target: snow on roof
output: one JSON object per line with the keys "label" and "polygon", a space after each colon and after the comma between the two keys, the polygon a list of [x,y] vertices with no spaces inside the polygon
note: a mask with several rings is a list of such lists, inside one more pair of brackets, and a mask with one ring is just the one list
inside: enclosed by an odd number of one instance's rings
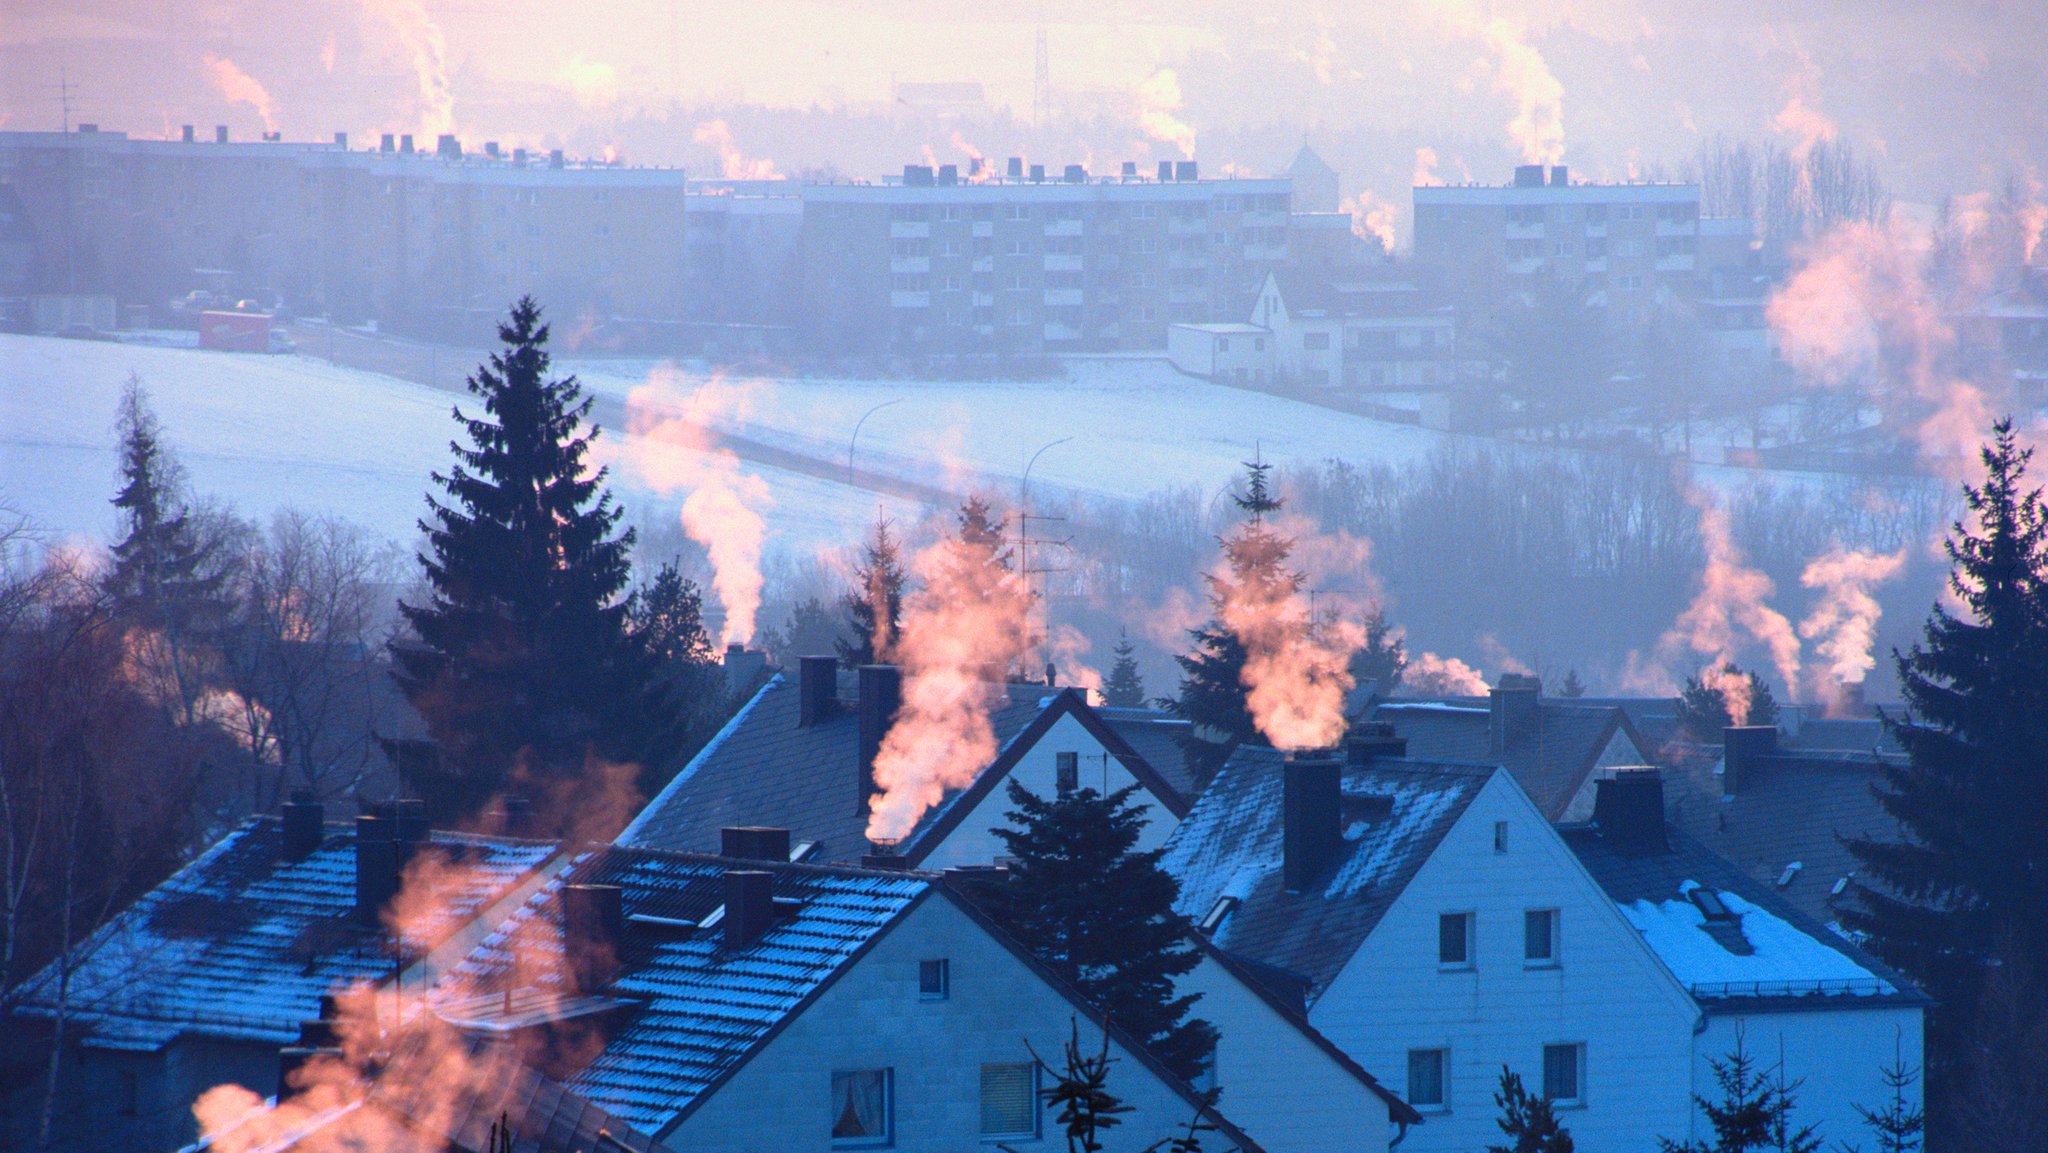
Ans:
{"label": "snow on roof", "polygon": [[1696,993],[1728,995],[1755,989],[1763,993],[1794,992],[1802,989],[1875,995],[1899,991],[1858,962],[1731,891],[1713,890],[1730,914],[1734,915],[1749,952],[1735,952],[1707,931],[1707,916],[1688,894],[1701,885],[1688,879],[1677,897],[1661,901],[1641,900],[1619,904],[1620,910],[1674,975]]}
{"label": "snow on roof", "polygon": [[[329,824],[321,847],[301,862],[281,860],[282,830],[277,817],[251,819],[110,921],[75,950],[69,993],[70,1011],[96,1047],[153,1050],[186,1033],[283,1045],[298,1035],[298,1022],[316,1015],[320,995],[390,976],[394,964],[383,930],[365,926],[355,915],[355,837],[352,825]],[[442,941],[556,853],[556,844],[436,832],[420,851],[439,851],[467,866],[404,947],[408,961]],[[57,974],[54,964],[24,983],[22,1012],[47,1016],[55,1004]]]}

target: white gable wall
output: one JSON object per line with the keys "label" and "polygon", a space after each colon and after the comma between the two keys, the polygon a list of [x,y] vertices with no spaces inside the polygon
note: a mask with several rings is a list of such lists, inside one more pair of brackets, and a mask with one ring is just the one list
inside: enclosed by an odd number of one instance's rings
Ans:
{"label": "white gable wall", "polygon": [[1211,957],[1205,956],[1200,965],[1176,983],[1177,993],[1202,995],[1190,1014],[1216,1025],[1222,1037],[1216,1052],[1215,1081],[1222,1089],[1221,1108],[1247,1135],[1271,1153],[1315,1153],[1387,1149],[1394,1133],[1386,1102],[1305,1035],[1300,1028]]}
{"label": "white gable wall", "polygon": [[1574,823],[1591,821],[1596,793],[1596,781],[1610,770],[1621,767],[1646,765],[1651,763],[1645,752],[1632,741],[1625,730],[1618,726],[1595,762],[1594,767],[1558,818],[1559,822]]}
{"label": "white gable wall", "polygon": [[[1746,1054],[1763,1069],[1781,1068],[1786,1083],[1802,1082],[1792,1093],[1796,1103],[1792,1116],[1794,1128],[1813,1124],[1826,1147],[1847,1146],[1875,1147],[1876,1141],[1855,1109],[1859,1105],[1875,1111],[1888,1107],[1893,1094],[1882,1082],[1882,1071],[1902,1058],[1909,1067],[1923,1068],[1922,1012],[1919,1008],[1879,1007],[1863,1010],[1843,1009],[1708,1016],[1706,1030],[1695,1039],[1694,1091],[1711,1101],[1720,1099],[1710,1060],[1726,1060],[1740,1038]],[[1711,1138],[1711,1128],[1702,1116],[1693,1118],[1694,1132],[1661,1136]],[[1916,1084],[1908,1097],[1910,1107],[1920,1106],[1920,1086]]]}
{"label": "white gable wall", "polygon": [[[1446,1107],[1409,1132],[1402,1153],[1466,1153],[1500,1140],[1494,1096],[1503,1063],[1520,1075],[1529,1091],[1541,1093],[1545,1044],[1580,1043],[1586,1047],[1585,1107],[1561,1109],[1561,1118],[1583,1150],[1645,1148],[1646,1134],[1676,1133],[1687,1124],[1696,1007],[1509,775],[1496,771],[1340,975],[1309,1010],[1311,1023],[1405,1099],[1410,1049],[1449,1048]],[[1469,970],[1442,971],[1438,964],[1438,915],[1466,911],[1476,913],[1475,965]],[[1523,913],[1540,907],[1560,910],[1560,964],[1532,969],[1523,960]],[[1495,821],[1508,822],[1507,852],[1494,851]]]}
{"label": "white gable wall", "polygon": [[[1021,754],[1008,777],[1041,797],[1051,797],[1056,789],[1056,754],[1064,750],[1079,753],[1079,785],[1101,791],[1115,791],[1137,780],[1072,714],[1062,715],[1032,747]],[[918,863],[921,869],[938,870],[961,865],[988,865],[1008,849],[992,830],[1009,826],[1010,801],[1006,782],[998,782],[944,839]],[[1154,799],[1146,804],[1148,820],[1136,847],[1141,851],[1159,847],[1177,826],[1177,819]],[[1140,801],[1152,794],[1141,790]]]}
{"label": "white gable wall", "polygon": [[[831,1071],[892,1068],[895,1093],[893,1153],[948,1153],[983,1148],[979,1112],[981,1064],[1031,1061],[1028,1044],[1049,1062],[1059,1064],[1076,1013],[1070,1002],[949,900],[936,892],[922,900],[690,1116],[657,1136],[672,1148],[714,1153],[824,1153],[831,1149]],[[1136,1147],[1170,1135],[1193,1116],[1193,1108],[1132,1054],[1113,1044],[1109,1089],[1134,1108],[1118,1131]],[[951,990],[946,1000],[922,1001],[919,990],[920,961],[948,960]],[[1014,1149],[1056,1151],[1066,1146],[1041,1108],[1039,1138],[1005,1138]],[[1092,1055],[1103,1036],[1081,1021],[1082,1047]]]}

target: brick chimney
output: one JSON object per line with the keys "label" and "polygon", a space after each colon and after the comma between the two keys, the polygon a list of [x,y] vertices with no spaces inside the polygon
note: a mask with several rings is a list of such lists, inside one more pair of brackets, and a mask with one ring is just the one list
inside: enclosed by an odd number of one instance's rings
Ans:
{"label": "brick chimney", "polygon": [[858,702],[858,776],[857,813],[866,813],[871,796],[877,791],[874,778],[874,763],[883,739],[901,703],[901,671],[896,665],[865,665],[859,669]]}
{"label": "brick chimney", "polygon": [[1541,679],[1533,675],[1502,673],[1495,687],[1489,690],[1489,751],[1492,756],[1503,756],[1510,744],[1535,727],[1540,706]]}
{"label": "brick chimney", "polygon": [[1733,796],[1759,779],[1762,758],[1776,754],[1778,733],[1775,725],[1731,726],[1724,729],[1723,791],[1725,796]]}
{"label": "brick chimney", "polygon": [[745,860],[787,862],[790,856],[791,834],[788,828],[756,826],[740,826],[721,828],[721,856]]}
{"label": "brick chimney", "polygon": [[608,986],[617,974],[624,935],[622,889],[616,886],[597,884],[569,884],[562,887],[563,943],[566,962],[578,992],[598,992]]}
{"label": "brick chimney", "polygon": [[798,663],[799,727],[811,727],[831,717],[836,709],[836,678],[838,663],[836,656],[800,656]]}
{"label": "brick chimney", "polygon": [[397,892],[399,872],[399,851],[395,839],[395,823],[390,817],[366,813],[356,818],[355,840],[356,858],[356,916],[368,926],[378,925],[381,910]]}
{"label": "brick chimney", "polygon": [[324,807],[311,790],[295,790],[290,800],[282,808],[282,838],[280,854],[282,860],[293,863],[304,861],[320,848],[324,838]]}
{"label": "brick chimney", "polygon": [[1293,892],[1306,891],[1333,864],[1342,840],[1341,760],[1333,756],[1305,755],[1289,759],[1283,766],[1283,876],[1286,889]]}
{"label": "brick chimney", "polygon": [[1617,849],[1630,855],[1662,852],[1668,849],[1661,774],[1656,768],[1618,769],[1610,776],[1597,779],[1593,819],[1605,839]]}
{"label": "brick chimney", "polygon": [[748,947],[772,926],[775,915],[773,896],[773,874],[765,871],[734,869],[724,873],[725,903],[723,921],[726,949],[739,950]]}

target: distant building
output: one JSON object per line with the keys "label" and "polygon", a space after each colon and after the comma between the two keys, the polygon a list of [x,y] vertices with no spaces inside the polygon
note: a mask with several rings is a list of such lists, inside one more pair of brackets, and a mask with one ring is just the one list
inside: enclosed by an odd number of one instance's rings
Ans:
{"label": "distant building", "polygon": [[1338,213],[1342,199],[1340,175],[1304,142],[1284,173],[1291,180],[1293,191],[1292,210],[1296,213]]}
{"label": "distant building", "polygon": [[1449,307],[1436,304],[1416,284],[1382,267],[1335,272],[1325,269],[1284,268],[1269,272],[1242,323],[1178,324],[1169,329],[1168,356],[1181,371],[1219,381],[1252,384],[1281,383],[1350,392],[1447,389],[1457,377],[1456,318]]}

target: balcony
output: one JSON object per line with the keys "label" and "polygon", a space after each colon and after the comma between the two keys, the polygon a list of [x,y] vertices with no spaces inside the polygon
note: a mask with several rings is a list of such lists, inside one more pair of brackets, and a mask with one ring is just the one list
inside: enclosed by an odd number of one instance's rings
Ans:
{"label": "balcony", "polygon": [[893,273],[929,273],[931,266],[930,257],[892,257],[889,270]]}
{"label": "balcony", "polygon": [[1050,237],[1078,237],[1084,235],[1084,221],[1077,219],[1063,219],[1048,222],[1044,227],[1044,235]]}
{"label": "balcony", "polygon": [[1083,270],[1083,256],[1076,254],[1048,254],[1043,257],[1043,269],[1048,272],[1065,271],[1072,271],[1077,272]]}
{"label": "balcony", "polygon": [[890,226],[890,238],[895,239],[925,239],[930,237],[931,231],[929,222],[892,222]]}
{"label": "balcony", "polygon": [[930,293],[926,291],[892,291],[890,297],[891,308],[908,309],[930,308]]}
{"label": "balcony", "polygon": [[991,238],[994,234],[994,225],[992,221],[974,221],[972,225],[972,236],[979,238]]}
{"label": "balcony", "polygon": [[1048,307],[1061,306],[1077,306],[1083,304],[1084,290],[1080,289],[1050,289],[1043,292],[1043,304]]}

